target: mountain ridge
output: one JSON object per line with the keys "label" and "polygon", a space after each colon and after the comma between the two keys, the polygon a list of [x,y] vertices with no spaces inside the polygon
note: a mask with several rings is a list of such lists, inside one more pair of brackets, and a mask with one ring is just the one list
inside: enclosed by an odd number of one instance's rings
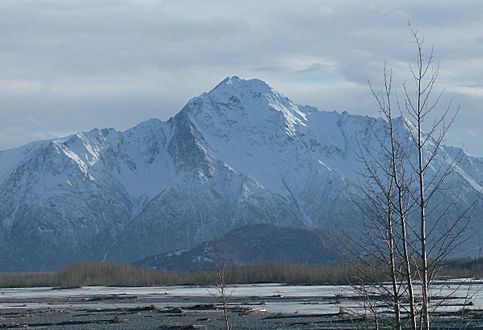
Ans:
{"label": "mountain ridge", "polygon": [[[340,228],[358,231],[361,215],[351,199],[358,194],[358,178],[356,172],[359,167],[357,141],[362,140],[374,147],[386,124],[382,119],[334,112],[322,112],[308,106],[299,106],[258,79],[246,80],[233,76],[225,79],[210,91],[188,101],[181,111],[166,121],[150,119],[122,132],[112,129],[95,129],[59,139],[35,142],[0,153],[0,250],[14,253],[0,256],[0,270],[24,270],[55,269],[69,262],[97,259],[132,261],[176,249],[191,248],[200,243],[220,236],[232,229],[247,224],[264,223],[305,228]],[[458,167],[456,182],[466,190],[464,204],[483,193],[483,162],[464,153],[464,164]],[[456,148],[451,147],[447,153],[443,148],[441,162],[453,159]],[[479,203],[477,212],[483,208]]]}

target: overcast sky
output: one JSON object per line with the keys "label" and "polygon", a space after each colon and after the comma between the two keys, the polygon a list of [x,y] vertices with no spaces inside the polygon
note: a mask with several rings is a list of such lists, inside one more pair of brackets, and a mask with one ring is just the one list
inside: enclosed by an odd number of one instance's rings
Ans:
{"label": "overcast sky", "polygon": [[435,56],[442,68],[438,87],[446,90],[445,102],[452,97],[462,108],[446,142],[462,147],[474,155],[483,157],[483,5],[481,1],[339,1],[259,1],[174,1],[81,1],[49,0],[16,1],[1,0],[0,8],[0,149],[14,147],[34,140],[62,136],[78,131],[99,127],[129,128],[148,118],[166,119],[178,112],[189,99],[210,89],[226,76],[237,75],[243,78],[259,78],[298,103],[317,106],[320,110],[343,111],[360,114],[376,115],[375,105],[370,95],[367,82],[369,78],[379,83],[384,62],[393,67],[396,85],[407,79],[408,64],[416,58],[408,22],[424,34],[427,46],[435,45]]}

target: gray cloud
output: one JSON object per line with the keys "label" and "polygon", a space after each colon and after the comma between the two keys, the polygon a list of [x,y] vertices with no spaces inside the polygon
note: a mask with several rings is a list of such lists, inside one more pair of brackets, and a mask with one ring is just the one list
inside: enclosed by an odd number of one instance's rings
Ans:
{"label": "gray cloud", "polygon": [[436,47],[435,54],[441,65],[440,88],[445,88],[448,96],[463,106],[447,142],[462,146],[475,155],[483,156],[483,130],[480,125],[483,120],[483,6],[477,1],[396,1],[323,1],[309,0],[298,2],[285,0],[257,1],[156,1],[152,0],[112,1],[12,1],[0,2],[0,148],[8,148],[37,139],[63,135],[96,127],[112,127],[124,129],[151,117],[166,119],[177,112],[188,99],[209,89],[226,76],[236,74],[243,77],[259,77],[299,103],[315,105],[322,110],[341,110],[362,114],[376,114],[367,86],[368,77],[378,82],[385,61],[394,68],[396,82],[400,83],[408,78],[408,65],[414,58],[414,48],[409,31],[408,21],[424,33],[428,48],[433,42]]}

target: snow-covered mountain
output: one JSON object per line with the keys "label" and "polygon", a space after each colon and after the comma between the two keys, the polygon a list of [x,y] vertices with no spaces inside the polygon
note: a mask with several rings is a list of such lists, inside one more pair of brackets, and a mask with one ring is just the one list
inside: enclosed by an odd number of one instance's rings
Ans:
{"label": "snow-covered mountain", "polygon": [[[209,92],[194,98],[176,115],[167,121],[149,120],[125,131],[110,129],[97,129],[60,139],[36,142],[0,153],[0,270],[29,270],[54,269],[67,263],[95,259],[132,261],[173,250],[191,248],[200,243],[222,235],[234,228],[247,224],[266,223],[284,226],[342,228],[357,231],[360,226],[360,214],[352,199],[358,194],[356,171],[360,168],[358,140],[376,146],[386,124],[382,119],[332,112],[321,112],[312,107],[297,105],[258,79],[246,80],[230,76]],[[483,191],[483,160],[465,154],[453,178],[452,184],[463,187],[462,206],[482,197]],[[471,221],[479,229],[483,223],[483,206],[479,200]],[[450,162],[458,152],[458,148],[444,147],[439,162]],[[476,239],[481,239],[481,232],[477,232]]]}

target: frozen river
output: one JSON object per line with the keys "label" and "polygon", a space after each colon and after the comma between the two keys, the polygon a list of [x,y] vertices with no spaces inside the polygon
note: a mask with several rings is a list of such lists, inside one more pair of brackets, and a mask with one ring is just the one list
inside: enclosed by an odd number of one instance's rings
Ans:
{"label": "frozen river", "polygon": [[[178,307],[183,307],[216,302],[213,296],[216,292],[214,288],[194,286],[136,287],[113,287],[92,286],[71,289],[41,288],[0,288],[0,309],[29,309],[52,308],[59,309],[63,308],[80,309],[132,308],[136,307],[153,306],[157,308]],[[331,314],[340,312],[341,308],[350,311],[363,309],[366,303],[364,299],[360,299],[354,289],[348,286],[294,286],[274,283],[270,284],[232,285],[228,287],[229,296],[228,301],[233,305],[249,307],[259,311],[271,313]],[[441,305],[440,310],[453,311],[464,308],[483,310],[483,281],[456,280],[456,281],[436,283],[433,287],[432,293],[434,297],[433,302]],[[452,299],[442,301],[439,297],[442,297],[452,295]],[[379,304],[378,298],[374,298],[375,302]]]}

